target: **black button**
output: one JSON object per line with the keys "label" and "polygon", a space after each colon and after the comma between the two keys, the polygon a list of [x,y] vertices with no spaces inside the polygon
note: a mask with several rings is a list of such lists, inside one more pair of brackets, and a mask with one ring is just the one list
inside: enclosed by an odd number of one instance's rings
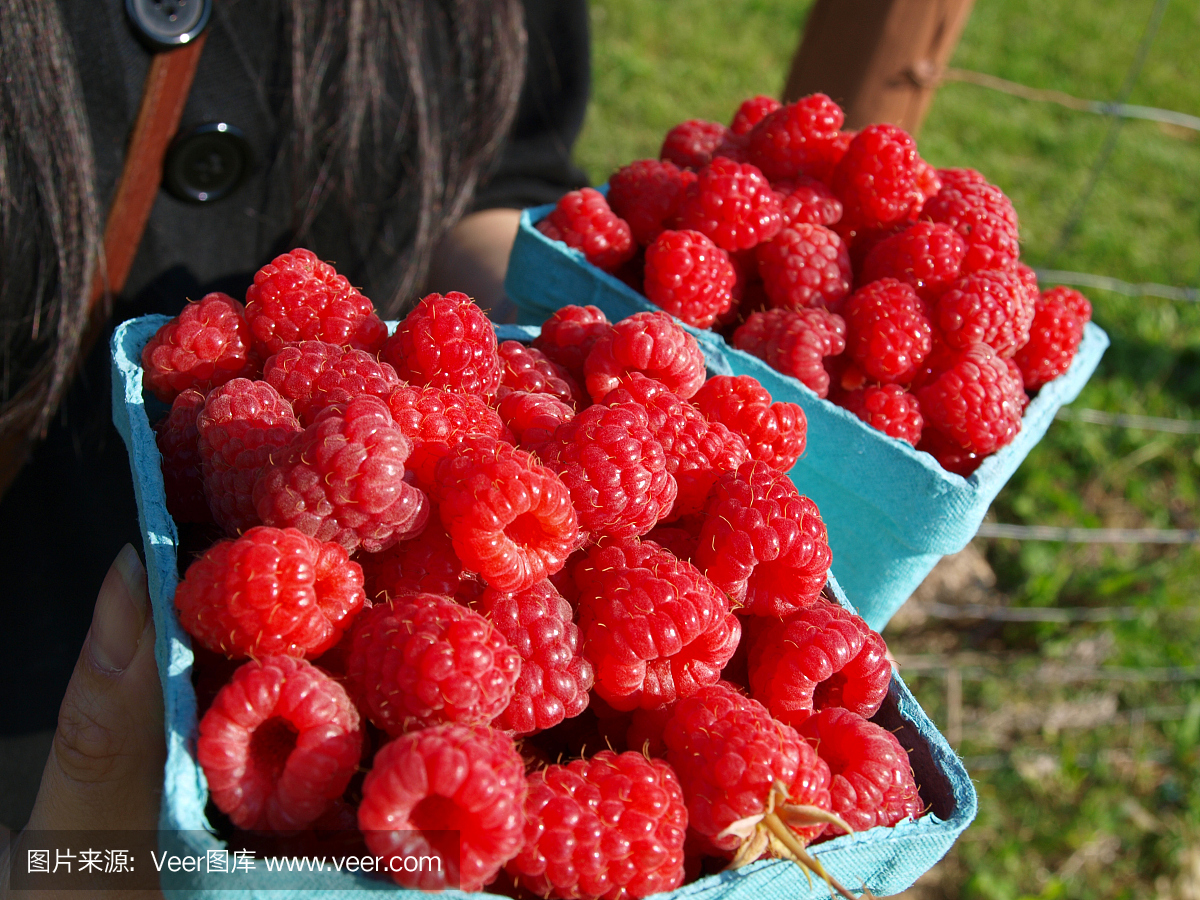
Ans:
{"label": "black button", "polygon": [[212,0],[125,0],[127,14],[138,36],[156,50],[174,48],[189,43],[203,31],[209,21]]}
{"label": "black button", "polygon": [[207,123],[179,133],[167,153],[164,168],[164,185],[171,194],[180,199],[200,203],[212,202],[226,197],[238,187],[251,167],[252,158],[249,145],[244,136],[238,129],[225,123]]}

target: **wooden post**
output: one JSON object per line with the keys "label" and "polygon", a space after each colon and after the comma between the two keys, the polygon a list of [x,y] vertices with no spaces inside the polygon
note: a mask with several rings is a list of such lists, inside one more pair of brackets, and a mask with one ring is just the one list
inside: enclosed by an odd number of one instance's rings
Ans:
{"label": "wooden post", "polygon": [[914,134],[919,130],[943,70],[952,56],[974,0],[816,0],[791,66],[783,97],[788,102],[818,91],[830,95],[846,112],[846,128],[855,129],[878,122],[897,125]]}

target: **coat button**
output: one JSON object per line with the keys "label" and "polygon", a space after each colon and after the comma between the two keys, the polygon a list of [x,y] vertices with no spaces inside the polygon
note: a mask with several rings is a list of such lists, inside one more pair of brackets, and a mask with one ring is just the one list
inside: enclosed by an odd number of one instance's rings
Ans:
{"label": "coat button", "polygon": [[209,21],[212,0],[125,0],[126,12],[138,36],[155,50],[171,49],[189,43],[203,31]]}
{"label": "coat button", "polygon": [[251,167],[252,157],[249,145],[241,131],[227,123],[213,123],[203,124],[179,133],[168,150],[164,166],[164,185],[172,195],[182,200],[200,203],[212,202],[228,196],[239,186]]}

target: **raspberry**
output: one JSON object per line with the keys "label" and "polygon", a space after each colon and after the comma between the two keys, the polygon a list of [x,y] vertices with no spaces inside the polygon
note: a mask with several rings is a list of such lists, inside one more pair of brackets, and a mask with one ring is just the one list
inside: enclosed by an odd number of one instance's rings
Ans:
{"label": "raspberry", "polygon": [[841,108],[824,94],[814,94],[779,109],[759,121],[749,133],[747,157],[772,181],[805,175],[825,180],[836,164],[839,129],[845,120]]}
{"label": "raspberry", "polygon": [[305,426],[310,425],[322,408],[335,403],[347,403],[363,393],[385,399],[401,382],[392,367],[367,352],[318,341],[305,341],[285,347],[269,358],[264,365],[263,380],[272,385],[284,397],[290,401],[298,419]]}
{"label": "raspberry", "polygon": [[598,307],[569,305],[559,309],[543,322],[539,336],[533,341],[532,346],[540,350],[550,359],[564,366],[580,384],[584,381],[584,363],[596,341],[609,332],[611,327],[604,313]]}
{"label": "raspberry", "polygon": [[571,420],[575,414],[574,407],[549,394],[514,391],[505,395],[498,406],[498,413],[506,426],[513,434],[519,447],[535,453],[539,447],[551,438],[560,425]]}
{"label": "raspberry", "polygon": [[585,396],[582,389],[565,367],[552,361],[541,351],[533,347],[527,347],[517,341],[507,340],[500,344],[498,348],[502,369],[501,384],[496,397],[501,400],[510,391],[551,394],[574,407],[584,402]]}
{"label": "raspberry", "polygon": [[253,337],[242,306],[237,300],[223,293],[213,292],[194,303],[188,303],[180,313],[161,327],[148,341],[142,352],[143,379],[146,387],[160,400],[169,403],[182,391],[193,387],[203,393],[234,378],[242,377],[253,378],[261,361],[253,349]]}
{"label": "raspberry", "polygon": [[539,448],[539,454],[547,467],[557,473],[569,491],[582,530],[594,536],[632,537],[647,532],[669,512],[677,496],[677,484],[669,472],[662,445],[649,430],[649,416],[645,408],[635,403],[623,403],[611,407],[600,405],[591,406],[560,427],[551,439]]}
{"label": "raspberry", "polygon": [[751,248],[774,237],[783,226],[779,199],[762,173],[753,165],[736,163],[726,158],[718,158],[699,171],[697,181],[688,186],[679,207],[677,222],[680,229],[703,232],[719,247],[730,252]]}
{"label": "raspberry", "polygon": [[667,761],[675,768],[687,801],[690,829],[703,850],[728,856],[737,852],[734,865],[753,861],[768,852],[767,830],[789,834],[798,845],[807,844],[825,830],[828,818],[819,814],[831,808],[829,767],[793,728],[773,719],[763,705],[722,684],[706,687],[676,705],[663,730]]}
{"label": "raspberry", "polygon": [[916,392],[926,427],[932,426],[963,449],[985,456],[1012,441],[1021,426],[1021,400],[1024,396],[1022,383],[988,345],[979,343],[952,354],[945,369]]}
{"label": "raspberry", "polygon": [[855,136],[833,174],[831,186],[844,205],[844,213],[840,228],[844,236],[849,231],[882,227],[915,218],[924,200],[918,184],[920,161],[915,142],[904,130],[892,125],[876,124],[867,126]]}
{"label": "raspberry", "polygon": [[[1085,320],[1080,319],[1071,303],[1075,299],[1069,295],[1083,296],[1070,288],[1056,287],[1042,294],[1037,303],[1028,341],[1016,351],[1014,359],[1020,370],[1024,387],[1028,391],[1034,391],[1067,371],[1082,340]],[[1090,303],[1086,309],[1090,314]]]}
{"label": "raspberry", "polygon": [[986,177],[977,171],[969,168],[942,168],[935,171],[942,188],[960,189],[967,185],[976,184],[988,184]]}
{"label": "raspberry", "polygon": [[912,287],[893,278],[886,278],[868,284],[856,291],[846,303],[843,311],[847,330],[846,357],[855,364],[869,377],[885,383],[908,383],[914,378],[932,348],[932,328],[923,304]]}
{"label": "raspberry", "polygon": [[617,385],[621,378],[629,372],[638,371],[662,383],[683,400],[693,396],[705,380],[705,357],[696,339],[681,328],[668,314],[661,312],[640,312],[620,321],[595,343],[585,362],[586,387],[593,400],[599,400]]}
{"label": "raspberry", "polygon": [[504,423],[499,416],[481,397],[432,387],[401,385],[388,396],[387,404],[395,423],[413,443],[413,449],[405,465],[414,477],[417,486],[428,492],[433,489],[436,467],[441,458],[447,455],[468,435],[482,435],[504,440],[509,436]]}
{"label": "raspberry", "polygon": [[242,379],[234,379],[210,392],[196,420],[198,449],[201,457],[205,496],[215,522],[233,536],[262,522],[253,502],[252,490],[259,473],[275,453],[282,452],[302,430],[288,402],[269,384]]}
{"label": "raspberry", "polygon": [[278,352],[284,344],[308,340],[318,340],[373,353],[379,350],[387,335],[387,327],[376,315],[371,301],[352,287],[347,279],[306,249],[297,249],[278,257],[255,273],[253,284],[247,290],[245,312],[259,353],[264,358]]}
{"label": "raspberry", "polygon": [[981,464],[986,455],[965,449],[956,441],[946,436],[933,427],[927,425],[922,428],[921,440],[916,449],[931,454],[943,469],[966,478],[970,476]]}
{"label": "raspberry", "polygon": [[726,311],[732,303],[732,290],[736,277],[735,270],[727,254],[699,231],[681,231],[665,230],[658,235],[646,250],[644,292],[651,302],[690,325],[700,328],[709,328],[717,316]]}
{"label": "raspberry", "polygon": [[346,675],[366,716],[391,736],[434,724],[484,725],[496,718],[510,702],[521,667],[521,656],[483,615],[439,594],[404,594],[364,610],[353,627]]}
{"label": "raspberry", "polygon": [[398,541],[419,533],[430,516],[427,495],[404,479],[404,465],[411,451],[411,442],[394,422],[384,401],[366,394],[348,404],[326,407],[309,427],[263,469],[252,490],[255,507],[264,524],[293,527],[320,540],[338,542],[350,553],[361,547],[367,552],[377,552]]}
{"label": "raspberry", "polygon": [[221,689],[200,722],[196,750],[213,801],[239,829],[291,831],[307,827],[336,805],[356,770],[363,746],[359,715],[342,686],[308,662],[286,656],[267,656],[239,667],[228,684]]}
{"label": "raspberry", "polygon": [[781,102],[772,97],[761,95],[757,95],[742,102],[735,114],[729,129],[735,135],[746,135],[764,118],[782,107]]}
{"label": "raspberry", "polygon": [[197,419],[204,406],[206,396],[198,390],[186,389],[175,396],[169,415],[155,425],[156,444],[162,456],[162,470],[165,497],[169,513],[176,522],[208,523],[213,520],[203,489],[202,459],[198,446]]}
{"label": "raspberry", "polygon": [[485,436],[465,437],[454,454],[442,458],[435,473],[435,490],[440,517],[465,568],[479,573],[489,585],[503,591],[524,591],[561,568],[579,539],[579,524],[568,487],[550,468],[539,464],[533,456],[508,444]]}
{"label": "raspberry", "polygon": [[205,648],[233,658],[281,654],[316,658],[335,644],[365,603],[362,571],[339,544],[318,541],[295,530],[261,526],[252,528],[237,539],[218,542],[191,564],[175,591],[175,603],[183,628]]}
{"label": "raspberry", "polygon": [[857,390],[841,392],[837,398],[837,403],[854,414],[860,419],[880,431],[915,446],[920,442],[923,422],[916,397],[898,384],[869,385]]}
{"label": "raspberry", "polygon": [[[907,752],[892,733],[852,711],[835,707],[822,710],[801,723],[797,729],[830,767],[831,775],[830,791],[832,810],[856,831],[863,831],[876,826],[890,827],[906,819],[920,818],[925,808],[917,787]],[[835,837],[842,829],[832,825],[823,838]]]}
{"label": "raspberry", "polygon": [[[1065,286],[1055,286],[1039,296],[1043,299],[1048,299],[1052,297],[1067,305],[1076,315],[1083,324],[1091,321],[1093,311],[1091,303],[1083,294],[1076,290]],[[1022,264],[1018,264],[1018,271],[1023,271]],[[1036,274],[1032,285],[1036,288]]]}
{"label": "raspberry", "polygon": [[580,631],[573,621],[573,609],[549,581],[542,581],[523,591],[507,594],[488,587],[471,605],[490,621],[522,658],[521,669],[511,701],[494,721],[495,727],[521,735],[542,731],[582,713],[587,706],[594,675],[592,665],[581,653]]}
{"label": "raspberry", "polygon": [[723,124],[702,120],[688,120],[675,126],[668,131],[660,151],[660,158],[683,168],[700,169],[712,161],[714,151],[726,137],[728,129]]}
{"label": "raspberry", "polygon": [[757,247],[755,253],[759,273],[772,306],[777,308],[800,309],[807,307],[831,307],[851,292],[852,275],[849,252],[841,238],[833,231],[821,225],[798,224],[784,229],[772,240]]}
{"label": "raspberry", "polygon": [[778,720],[794,725],[803,721],[812,710],[835,706],[849,709],[865,717],[873,716],[886,697],[892,673],[883,639],[858,616],[833,603],[821,601],[759,631],[751,646],[748,660],[751,695],[764,704]]}
{"label": "raspberry", "polygon": [[614,271],[635,254],[636,248],[629,225],[612,210],[603,194],[591,188],[569,192],[561,197],[553,211],[537,223],[536,228],[550,239],[559,241],[582,252],[589,263],[606,271]]}
{"label": "raspberry", "polygon": [[578,591],[579,626],[584,638],[584,654],[595,666],[595,692],[616,710],[657,709],[717,681],[741,638],[741,626],[724,594],[692,564],[679,559],[653,542],[630,539],[602,539],[573,570]]}
{"label": "raspberry", "polygon": [[680,887],[684,878],[684,842],[688,818],[682,790],[671,766],[660,760],[648,760],[639,753],[603,750],[589,759],[577,759],[565,765],[552,765],[529,776],[524,847],[507,866],[507,872],[519,879],[524,888],[539,896],[586,900],[633,900]]}
{"label": "raspberry", "polygon": [[495,396],[501,380],[501,368],[494,329],[484,313],[466,294],[451,292],[445,295],[434,293],[423,298],[384,343],[379,352],[379,359],[393,366],[399,377],[414,386],[429,386],[462,393],[481,395],[488,400]]}
{"label": "raspberry", "polygon": [[379,750],[363,785],[363,796],[357,819],[371,853],[385,857],[440,857],[442,866],[410,872],[392,868],[392,878],[403,887],[425,890],[458,889],[478,892],[522,846],[524,829],[523,807],[527,791],[523,763],[510,736],[483,726],[440,725],[401,736]]}
{"label": "raspberry", "polygon": [[698,534],[677,525],[658,525],[644,536],[643,541],[652,541],[671,553],[682,561],[691,561],[694,555]]}
{"label": "raspberry", "polygon": [[634,162],[618,170],[609,180],[608,202],[613,211],[628,223],[633,238],[640,246],[647,246],[674,220],[686,187],[697,179],[694,171],[680,168],[670,161],[648,159]]}
{"label": "raspberry", "polygon": [[356,558],[363,570],[364,588],[368,597],[377,602],[405,593],[430,593],[453,596],[465,577],[462,564],[455,553],[449,536],[439,522],[430,521],[417,539],[403,541],[377,553],[361,553]]}
{"label": "raspberry", "polygon": [[793,180],[780,180],[772,181],[772,187],[779,194],[785,228],[799,224],[807,224],[831,226],[837,223],[842,217],[843,207],[841,202],[823,182],[807,176],[799,176]]}
{"label": "raspberry", "polygon": [[695,556],[696,566],[736,602],[741,603],[744,614],[781,617],[815,603],[827,579],[831,558],[826,529],[814,502],[800,495],[787,476],[764,462],[754,461],[742,465],[736,473],[719,476],[709,496],[704,510],[705,518]]}
{"label": "raspberry", "polygon": [[957,278],[966,249],[964,241],[953,229],[940,223],[918,222],[898,233],[885,238],[875,245],[866,256],[859,278],[862,285],[885,278],[894,278],[911,286],[921,297],[932,300],[945,290]]}
{"label": "raspberry", "polygon": [[788,472],[804,452],[807,432],[807,420],[802,408],[796,404],[772,401],[771,394],[752,376],[715,376],[709,379],[692,400],[709,422],[721,423],[743,438],[751,458],[762,461],[782,472]]}
{"label": "raspberry", "polygon": [[960,350],[976,343],[987,343],[1001,357],[1010,359],[1029,338],[1036,300],[1032,304],[1025,286],[1013,271],[988,270],[967,275],[954,282],[938,299],[934,319],[945,342],[949,347]]}
{"label": "raspberry", "polygon": [[820,397],[826,397],[829,389],[829,376],[823,365],[822,358],[842,353],[845,349],[846,326],[841,316],[820,308],[807,308],[802,310],[774,309],[750,314],[744,323],[734,332],[731,342],[733,346],[761,359],[774,369],[799,380]]}
{"label": "raspberry", "polygon": [[1019,226],[1017,214],[1010,201],[999,188],[980,180],[971,180],[970,176],[943,178],[943,186],[939,192],[925,202],[921,210],[921,218],[950,226],[962,236],[967,246],[961,269],[965,273],[989,269],[1011,268],[1019,256]]}

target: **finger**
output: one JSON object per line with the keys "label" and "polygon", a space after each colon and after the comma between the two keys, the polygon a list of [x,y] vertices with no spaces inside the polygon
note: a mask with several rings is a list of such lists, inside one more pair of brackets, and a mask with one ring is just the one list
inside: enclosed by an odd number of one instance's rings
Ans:
{"label": "finger", "polygon": [[58,725],[28,829],[57,830],[156,829],[165,755],[161,688],[154,656],[154,630],[144,570],[135,550],[127,544],[114,561],[99,592],[90,628],[60,708]]}

